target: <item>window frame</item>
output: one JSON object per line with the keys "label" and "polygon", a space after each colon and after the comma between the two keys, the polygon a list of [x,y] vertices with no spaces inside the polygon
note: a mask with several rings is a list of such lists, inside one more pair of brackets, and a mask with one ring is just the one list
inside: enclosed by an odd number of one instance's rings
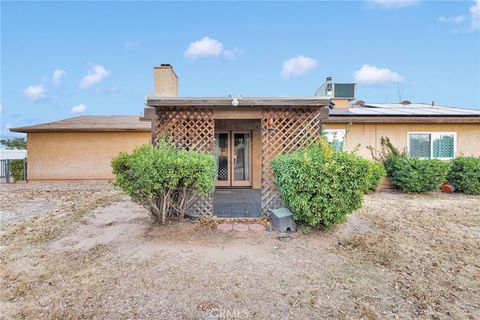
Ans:
{"label": "window frame", "polygon": [[[450,160],[456,157],[457,153],[457,132],[435,131],[410,131],[408,132],[407,133],[407,153],[409,158],[410,156],[410,135],[413,134],[426,134],[430,135],[430,157],[417,157],[420,159],[433,159],[446,160]],[[453,157],[434,157],[433,155],[433,151],[434,139],[442,135],[449,135],[453,136],[454,142],[453,153]]]}
{"label": "window frame", "polygon": [[[322,135],[326,137],[328,142],[330,144],[333,142],[328,141],[328,137],[324,134],[327,133],[331,133],[335,136],[334,137],[341,137],[341,140],[337,139],[337,141],[342,143],[342,147],[340,151],[342,151],[345,149],[345,145],[346,129],[342,128],[324,128],[322,131]],[[336,132],[336,136],[335,135]]]}

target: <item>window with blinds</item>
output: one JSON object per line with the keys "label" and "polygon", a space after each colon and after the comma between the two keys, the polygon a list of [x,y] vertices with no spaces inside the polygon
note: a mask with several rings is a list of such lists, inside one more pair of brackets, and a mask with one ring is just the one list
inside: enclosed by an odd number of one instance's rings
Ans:
{"label": "window with blinds", "polygon": [[425,158],[448,159],[455,157],[456,141],[456,133],[452,132],[448,133],[430,132],[432,133],[408,133],[408,151],[410,157]]}

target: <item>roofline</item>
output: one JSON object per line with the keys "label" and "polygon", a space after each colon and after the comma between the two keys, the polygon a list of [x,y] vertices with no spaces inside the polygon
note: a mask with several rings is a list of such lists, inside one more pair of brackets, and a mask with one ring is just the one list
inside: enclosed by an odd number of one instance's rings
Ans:
{"label": "roofline", "polygon": [[[132,127],[134,128],[122,127],[126,124],[119,124],[119,128],[105,127],[89,128],[75,127],[71,128],[65,127],[64,128],[58,127],[45,127],[62,121],[81,118],[112,117],[137,117],[136,115],[81,115],[73,117],[50,122],[42,123],[34,125],[29,126],[17,127],[8,129],[10,132],[27,133],[54,132],[147,132],[151,131],[151,128],[146,128]],[[138,117],[140,119],[142,118],[139,115]]]}
{"label": "roofline", "polygon": [[145,105],[152,107],[179,107],[183,106],[198,107],[218,107],[233,106],[232,102],[235,100],[239,102],[235,107],[249,106],[250,107],[325,107],[331,105],[331,99],[324,97],[163,97],[152,95],[145,97]]}
{"label": "roofline", "polygon": [[26,127],[11,128],[8,130],[12,132],[23,133],[37,133],[46,132],[44,133],[51,132],[151,132],[151,128],[35,128],[35,126],[28,126]]}
{"label": "roofline", "polygon": [[[457,109],[474,110],[479,110],[480,106],[478,107],[472,107],[454,106],[442,104],[434,104],[433,107],[432,106],[431,102],[410,102],[412,103],[405,105],[400,104],[402,103],[392,103],[372,102],[367,102],[364,104],[359,106],[370,106],[374,107],[376,105],[393,105],[404,106],[408,107],[410,105],[423,105],[434,108],[438,107],[451,108]],[[361,99],[355,99],[358,100],[363,100]]]}
{"label": "roofline", "polygon": [[325,123],[448,123],[471,123],[475,124],[480,123],[480,116],[478,115],[424,115],[421,116],[415,115],[361,115],[354,116],[350,115],[334,115],[330,114],[328,118],[322,121]]}
{"label": "roofline", "polygon": [[335,117],[451,117],[456,118],[460,117],[475,118],[480,118],[480,114],[420,114],[367,114],[330,114],[330,116]]}

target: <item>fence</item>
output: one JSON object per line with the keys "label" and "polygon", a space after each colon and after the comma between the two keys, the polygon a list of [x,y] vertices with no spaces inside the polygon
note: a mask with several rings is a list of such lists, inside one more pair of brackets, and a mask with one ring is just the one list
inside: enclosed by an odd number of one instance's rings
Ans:
{"label": "fence", "polygon": [[4,159],[0,160],[0,179],[5,179],[7,183],[8,183],[12,182],[13,178],[12,171],[12,167],[13,161],[22,161],[23,170],[22,171],[22,175],[20,180],[27,180],[27,159],[12,160],[8,159]]}

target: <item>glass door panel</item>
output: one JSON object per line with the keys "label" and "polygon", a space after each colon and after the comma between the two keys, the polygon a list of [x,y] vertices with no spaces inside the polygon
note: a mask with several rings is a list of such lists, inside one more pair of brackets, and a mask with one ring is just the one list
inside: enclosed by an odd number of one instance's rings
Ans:
{"label": "glass door panel", "polygon": [[250,176],[250,157],[251,151],[250,147],[251,143],[250,134],[249,132],[232,132],[232,161],[233,173],[232,186],[249,186],[251,181]]}
{"label": "glass door panel", "polygon": [[230,186],[230,167],[229,163],[230,157],[230,149],[229,145],[230,141],[230,136],[228,132],[216,132],[215,135],[215,153],[217,172],[217,177],[216,186]]}

